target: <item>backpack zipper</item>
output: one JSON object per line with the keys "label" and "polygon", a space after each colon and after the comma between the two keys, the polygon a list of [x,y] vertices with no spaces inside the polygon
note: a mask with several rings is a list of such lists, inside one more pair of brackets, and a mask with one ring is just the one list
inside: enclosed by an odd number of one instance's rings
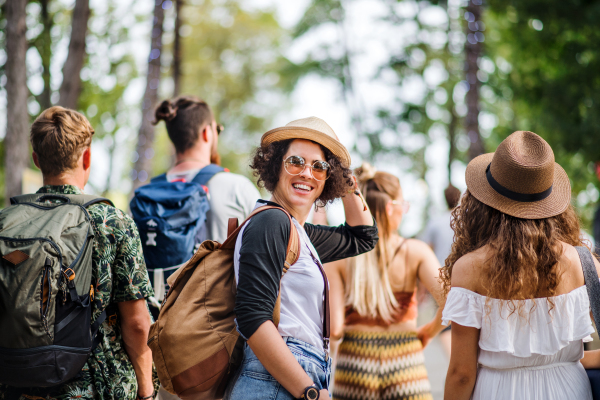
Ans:
{"label": "backpack zipper", "polygon": [[[54,340],[53,336],[50,331],[47,318],[47,313],[49,309],[52,296],[52,289],[50,279],[50,275],[52,263],[50,258],[46,257],[44,265],[41,286],[41,314],[42,324],[46,332],[51,340]],[[44,289],[47,283],[48,290],[48,296],[46,300],[44,298]]]}
{"label": "backpack zipper", "polygon": [[[41,308],[42,312],[42,318],[46,319],[48,308],[49,310],[49,304],[51,300],[52,296],[52,289],[50,279],[51,259],[48,257],[46,257],[43,269],[41,295],[41,300],[42,304]],[[48,296],[45,302],[44,297],[44,288],[47,283],[48,290]],[[46,305],[44,308],[44,303]]]}
{"label": "backpack zipper", "polygon": [[59,248],[57,244],[53,241],[49,239],[40,237],[26,238],[16,238],[6,237],[0,236],[0,240],[2,240],[6,242],[24,242],[33,241],[37,240],[47,242],[57,251],[59,257],[59,261],[61,268],[62,269],[63,269],[62,260],[62,253]]}
{"label": "backpack zipper", "polygon": [[81,248],[78,254],[75,259],[69,267],[70,268],[73,266],[75,266],[82,256],[83,252],[87,245],[88,241],[88,236],[86,236],[82,247]]}
{"label": "backpack zipper", "polygon": [[[58,255],[59,263],[61,271],[64,270],[62,258],[62,253],[59,248],[57,244],[53,241],[49,239],[41,237],[25,238],[15,238],[0,236],[0,240],[7,242],[25,242],[38,240],[39,241],[43,241],[48,243],[57,251]],[[63,278],[62,273],[60,279],[60,282]]]}

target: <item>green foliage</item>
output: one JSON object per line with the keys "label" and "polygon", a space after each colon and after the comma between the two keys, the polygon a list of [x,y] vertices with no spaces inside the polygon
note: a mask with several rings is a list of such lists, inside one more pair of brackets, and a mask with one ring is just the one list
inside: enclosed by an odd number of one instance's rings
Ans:
{"label": "green foliage", "polygon": [[[220,137],[219,149],[222,156],[222,163],[235,172],[248,173],[246,152],[258,143],[258,136],[270,128],[272,117],[286,105],[286,95],[292,88],[282,82],[286,71],[281,68],[286,63],[281,59],[279,51],[287,36],[276,20],[274,11],[249,10],[243,7],[243,0],[214,1],[210,0],[186,1],[182,9],[182,78],[181,95],[194,95],[205,100],[211,106],[218,122],[225,126],[225,131]],[[172,164],[173,151],[164,128],[164,124],[160,124],[155,146],[156,156],[155,173],[162,172]],[[170,97],[171,78],[170,53],[165,53],[162,97]],[[171,52],[173,38],[172,28],[166,23],[164,39],[164,51]]]}
{"label": "green foliage", "polygon": [[553,147],[557,161],[565,168],[571,179],[576,202],[586,223],[591,219],[593,202],[597,200],[599,184],[593,173],[593,163],[600,160],[600,76],[600,32],[597,28],[597,22],[600,18],[600,3],[593,1],[506,1],[490,0],[486,19],[495,33],[489,36],[487,52],[496,60],[497,65],[506,64],[497,70],[493,85],[502,105],[498,112],[507,115],[495,131],[495,142],[499,141],[515,130],[531,130],[543,136]]}
{"label": "green foliage", "polygon": [[[287,67],[294,77],[294,84],[302,75],[315,74],[337,80],[359,137],[354,148],[364,159],[397,163],[399,154],[408,157],[412,170],[422,177],[428,171],[424,157],[433,129],[435,137],[441,130],[448,133],[450,125],[456,126],[458,118],[453,97],[454,88],[462,79],[462,44],[452,46],[449,34],[463,29],[460,23],[456,21],[457,15],[448,18],[451,22],[435,25],[424,24],[419,17],[420,12],[434,6],[427,2],[386,0],[381,0],[387,11],[381,21],[372,21],[371,24],[385,24],[398,33],[406,30],[412,33],[398,40],[398,44],[389,48],[388,58],[378,66],[376,74],[368,78],[373,82],[389,82],[391,73],[393,84],[386,84],[394,92],[393,101],[368,111],[357,92],[354,73],[356,58],[366,49],[353,47],[348,32],[353,29],[346,20],[346,7],[352,7],[352,1],[330,0],[313,0],[294,30],[294,38],[298,39],[320,28],[334,26],[339,37],[314,47],[302,63]],[[425,88],[424,95],[419,98],[406,98],[405,85],[418,80]],[[436,69],[447,75],[438,82],[428,82],[423,78],[428,70]],[[447,13],[449,6],[445,3],[435,9]]]}
{"label": "green foliage", "polygon": [[108,163],[102,166],[105,171],[106,183],[89,183],[98,192],[106,193],[121,182],[121,176],[114,176],[116,172],[129,173],[120,169],[115,169],[115,156],[119,145],[127,145],[133,138],[131,134],[137,131],[139,122],[136,117],[139,107],[137,102],[131,104],[125,101],[124,96],[126,90],[139,75],[137,65],[128,45],[131,24],[139,23],[147,17],[135,13],[135,4],[131,4],[125,9],[115,0],[105,2],[102,9],[95,9],[88,24],[87,49],[87,59],[81,73],[82,79],[82,89],[77,108],[86,115],[95,130],[94,140],[101,143],[108,156]]}
{"label": "green foliage", "polygon": [[[273,115],[281,107],[277,103],[279,92],[278,84],[282,74],[277,70],[279,50],[286,33],[279,25],[273,12],[244,10],[240,0],[217,1],[187,2],[183,9],[186,36],[183,40],[183,73],[182,86],[185,92],[204,98],[211,106],[217,117],[226,127],[225,138],[231,140],[255,143],[256,134],[264,133]],[[233,150],[245,149],[232,142],[228,143]]]}
{"label": "green foliage", "polygon": [[[364,103],[357,88],[356,63],[364,50],[351,41],[353,28],[348,23],[348,12],[355,2],[348,0],[313,0],[291,33],[280,27],[274,11],[250,9],[244,0],[188,0],[182,11],[183,63],[182,92],[203,98],[213,107],[218,121],[227,127],[219,142],[224,165],[247,174],[247,153],[257,142],[258,136],[271,127],[272,116],[290,105],[287,97],[301,78],[313,73],[339,82],[340,98],[346,103],[357,138],[354,152],[369,160],[385,163],[400,163],[422,177],[427,173],[426,149],[443,134],[459,149],[451,156],[464,161],[469,141],[461,127],[465,110],[463,73],[464,11],[457,1],[378,0],[375,4],[388,8],[381,20],[370,24],[386,24],[404,35],[387,48],[388,54],[368,79],[369,84],[387,82],[394,95],[389,102],[376,106]],[[598,196],[599,183],[593,172],[593,163],[600,160],[600,46],[600,30],[596,29],[600,14],[600,2],[588,0],[553,0],[509,1],[490,0],[486,3],[484,55],[480,60],[481,110],[480,124],[487,148],[492,149],[512,131],[525,128],[541,135],[553,146],[557,161],[567,170],[573,185],[575,202],[587,224]],[[152,7],[140,7],[137,1],[110,0],[93,3],[87,40],[87,58],[81,74],[83,87],[78,107],[90,120],[96,131],[94,142],[104,154],[106,181],[93,183],[97,192],[119,189],[126,183],[140,118],[139,89],[146,68],[133,58],[141,52],[147,55],[148,43],[142,49],[136,36],[141,27],[148,25]],[[33,120],[49,100],[56,102],[60,81],[57,55],[67,49],[72,11],[69,4],[50,0],[31,0],[28,5],[29,74],[31,95],[28,108]],[[171,97],[170,69],[173,32],[173,9],[167,9],[164,36],[162,98]],[[174,155],[162,123],[155,142],[154,173],[162,172],[170,166]],[[312,39],[305,59],[295,63],[280,54],[294,40]],[[448,15],[448,24],[427,25],[420,14],[438,6]],[[422,98],[406,98],[406,84],[417,79],[425,84]],[[0,29],[0,94],[4,89],[5,31]],[[441,70],[443,79],[432,82],[426,78],[433,69]],[[0,28],[5,27],[4,0],[0,0]],[[320,28],[329,33],[327,38],[319,37]],[[43,4],[47,5],[48,17],[43,19]]]}

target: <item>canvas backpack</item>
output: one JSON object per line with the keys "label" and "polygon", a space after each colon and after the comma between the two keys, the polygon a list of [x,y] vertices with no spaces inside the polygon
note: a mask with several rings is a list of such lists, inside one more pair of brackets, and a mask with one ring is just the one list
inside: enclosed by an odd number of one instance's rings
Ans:
{"label": "canvas backpack", "polygon": [[[290,238],[288,244],[283,274],[297,261],[300,253],[300,242],[298,233],[287,211],[275,206],[263,206],[255,210],[241,226],[237,226],[237,219],[230,219],[228,230],[228,236],[223,244],[213,241],[205,241],[191,259],[170,278],[171,286],[165,298],[157,321],[151,326],[148,343],[152,350],[153,358],[160,381],[166,390],[184,399],[214,399],[221,398],[231,375],[234,373],[242,358],[243,340],[236,329],[234,308],[236,289],[234,267],[234,256],[236,240],[241,229],[255,214],[271,209],[282,210],[290,219]],[[275,326],[279,324],[281,293],[280,289],[273,314]]]}
{"label": "canvas backpack", "polygon": [[[11,206],[0,211],[0,382],[15,387],[48,387],[62,384],[75,376],[80,372],[97,341],[96,334],[100,325],[106,319],[106,309],[92,325],[91,318],[91,303],[94,292],[92,280],[92,251],[94,240],[94,227],[86,207],[101,202],[112,204],[109,200],[93,196],[58,194],[35,194],[11,197]],[[46,200],[58,200],[60,203],[45,203]]]}
{"label": "canvas backpack", "polygon": [[181,265],[192,257],[196,245],[207,239],[206,220],[206,214],[209,209],[208,190],[205,186],[214,175],[226,170],[218,165],[210,164],[201,170],[190,183],[179,181],[169,182],[165,173],[153,178],[149,184],[136,189],[135,194],[130,203],[130,208],[134,221],[138,227],[147,268],[152,286],[156,284],[153,272],[158,269],[163,271],[165,280]]}

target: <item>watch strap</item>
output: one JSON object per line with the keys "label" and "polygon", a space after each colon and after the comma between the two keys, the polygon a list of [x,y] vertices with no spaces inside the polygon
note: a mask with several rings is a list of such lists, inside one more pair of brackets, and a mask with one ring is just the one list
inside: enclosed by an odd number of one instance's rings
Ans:
{"label": "watch strap", "polygon": [[304,389],[304,393],[302,394],[301,399],[306,400],[318,400],[320,397],[320,391],[316,386],[314,383],[313,385],[309,386]]}

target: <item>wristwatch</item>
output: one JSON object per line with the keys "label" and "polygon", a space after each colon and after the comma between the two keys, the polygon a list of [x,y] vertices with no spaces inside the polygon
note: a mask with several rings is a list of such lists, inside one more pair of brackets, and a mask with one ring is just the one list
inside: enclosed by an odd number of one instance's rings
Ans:
{"label": "wristwatch", "polygon": [[310,386],[309,386],[304,389],[304,392],[300,399],[307,400],[318,400],[320,397],[320,392],[318,388],[314,384]]}

